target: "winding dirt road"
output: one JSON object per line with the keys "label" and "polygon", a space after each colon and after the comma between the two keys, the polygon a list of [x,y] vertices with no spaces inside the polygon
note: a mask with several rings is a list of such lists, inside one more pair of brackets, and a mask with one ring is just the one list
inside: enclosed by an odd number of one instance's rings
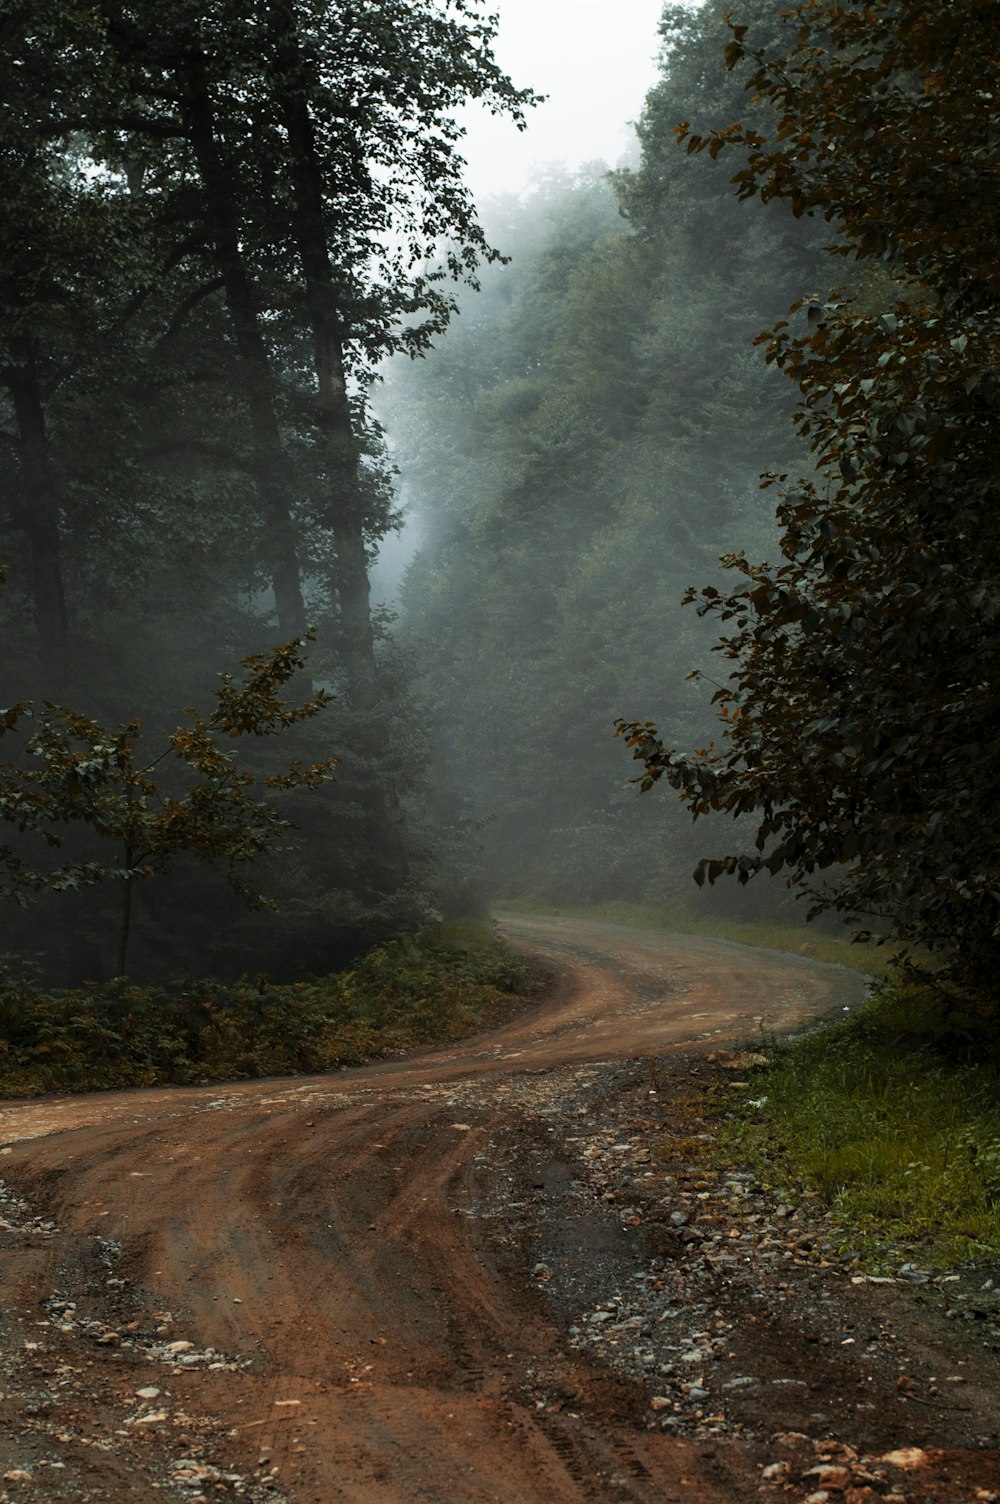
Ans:
{"label": "winding dirt road", "polygon": [[647,1393],[574,1348],[484,1207],[497,1192],[492,1150],[545,1116],[548,1123],[616,1061],[694,1051],[792,1025],[861,998],[864,980],[848,970],[733,945],[559,919],[511,918],[502,926],[515,944],[554,967],[560,980],[546,1002],[500,1029],[445,1050],[325,1077],[124,1093],[4,1105],[0,1110],[0,1171],[11,1190],[0,1208],[3,1244],[2,1497],[112,1501],[213,1497],[286,1498],[297,1504],[487,1504],[574,1504],[581,1500],[730,1502],[748,1497],[752,1465],[739,1448],[713,1448],[648,1428]]}

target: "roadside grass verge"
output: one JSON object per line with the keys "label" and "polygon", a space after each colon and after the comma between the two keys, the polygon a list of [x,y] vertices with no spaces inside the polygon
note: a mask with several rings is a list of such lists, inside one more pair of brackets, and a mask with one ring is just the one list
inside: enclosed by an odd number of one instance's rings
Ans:
{"label": "roadside grass verge", "polygon": [[[614,902],[588,906],[559,905],[559,916],[624,924],[648,930],[709,936],[796,953],[857,968],[882,980],[866,1003],[841,1020],[790,1038],[767,1037],[753,1049],[767,1064],[740,1068],[741,1081],[722,1084],[706,1101],[713,1135],[683,1139],[685,1154],[694,1161],[750,1169],[774,1200],[821,1210],[836,1254],[852,1265],[877,1273],[894,1273],[907,1261],[929,1270],[1000,1261],[1000,1006],[995,998],[976,998],[893,971],[891,947],[864,946],[812,926],[733,920],[687,908]],[[545,906],[523,898],[496,903],[496,913],[544,912]]]}
{"label": "roadside grass verge", "polygon": [[825,1210],[838,1255],[874,1272],[894,1272],[906,1261],[933,1270],[1000,1258],[1000,1031],[988,1005],[926,984],[898,981],[886,983],[850,1017],[800,1036],[767,1041],[762,1051],[769,1063],[746,1071],[743,1086],[722,1088],[716,1099],[718,1153],[753,1170],[766,1190],[794,1205],[807,1198]]}
{"label": "roadside grass verge", "polygon": [[562,905],[555,911],[544,903],[534,904],[527,897],[495,901],[493,907],[498,916],[508,913],[554,913],[562,917],[621,924],[645,930],[718,938],[754,946],[805,955],[809,958],[848,966],[877,977],[888,976],[892,966],[892,948],[868,944],[854,944],[848,937],[830,933],[813,925],[732,919],[706,912],[700,913],[687,906],[644,905],[618,901],[586,906]]}
{"label": "roadside grass verge", "polygon": [[284,985],[259,976],[228,984],[209,978],[150,988],[118,983],[46,991],[28,976],[0,969],[0,1098],[169,1084],[184,1084],[333,1070],[456,1039],[503,1019],[530,988],[527,970],[486,923],[458,920],[379,947],[349,970]]}

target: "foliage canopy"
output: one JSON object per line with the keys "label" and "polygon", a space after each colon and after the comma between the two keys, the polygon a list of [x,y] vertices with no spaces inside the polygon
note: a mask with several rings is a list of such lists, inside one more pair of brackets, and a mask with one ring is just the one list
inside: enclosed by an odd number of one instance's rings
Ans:
{"label": "foliage canopy", "polygon": [[698,136],[677,128],[690,153],[740,151],[744,162],[734,179],[740,197],[783,200],[796,215],[822,215],[838,233],[831,252],[875,267],[841,295],[805,298],[760,341],[799,389],[795,422],[811,448],[816,473],[794,482],[785,473],[764,478],[780,485],[781,562],[768,566],[735,554],[724,561],[740,580],[728,593],[711,587],[689,597],[726,628],[717,648],[732,670],[717,694],[724,730],[719,742],[689,754],[665,743],[652,723],[620,722],[648,786],[665,776],[697,817],[716,810],[754,818],[757,848],[701,863],[698,879],[779,871],[824,907],[935,950],[963,978],[995,985],[1000,953],[1000,793],[997,757],[1000,693],[994,672],[1000,646],[1000,468],[996,434],[1000,356],[1000,276],[994,251],[1000,230],[997,189],[999,14],[984,0],[880,0],[863,6],[813,0],[790,13],[796,37],[777,54],[753,46],[744,26],[734,26],[727,63],[752,62],[748,88],[774,108],[769,131],[735,125]]}
{"label": "foliage canopy", "polygon": [[[345,956],[431,912],[437,839],[423,813],[423,721],[369,585],[377,544],[397,525],[391,465],[368,403],[376,363],[393,350],[416,354],[448,323],[457,288],[494,259],[463,177],[461,104],[473,99],[520,122],[534,95],[514,87],[492,54],[496,24],[480,0],[164,0],[155,11],[125,0],[5,0],[0,10],[0,528],[11,578],[2,609],[7,646],[0,700],[87,704],[101,727],[140,717],[150,740],[170,736],[177,708],[209,692],[210,666],[235,663],[238,653],[319,630],[310,668],[337,696],[319,728],[302,728],[296,752],[307,763],[338,755],[343,775],[319,799],[295,860],[282,858],[287,918],[251,940],[293,956]],[[99,975],[98,962],[74,958],[80,936],[89,945],[99,894],[70,901],[78,920],[42,937],[15,915],[11,943],[63,957],[70,974]],[[196,940],[190,913],[178,949],[214,969],[232,925],[192,903],[206,928]],[[178,922],[163,906],[163,924],[145,959],[163,957]]]}

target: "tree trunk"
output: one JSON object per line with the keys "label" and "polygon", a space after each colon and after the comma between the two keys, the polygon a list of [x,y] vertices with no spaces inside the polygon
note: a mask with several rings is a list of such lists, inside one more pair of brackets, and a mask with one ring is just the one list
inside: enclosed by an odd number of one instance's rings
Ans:
{"label": "tree trunk", "polygon": [[62,572],[58,489],[49,454],[44,410],[28,339],[14,341],[14,354],[21,364],[6,371],[6,381],[12,396],[18,430],[24,489],[18,520],[28,540],[31,562],[33,602],[40,661],[48,692],[54,694],[64,675],[69,651],[68,620]]}
{"label": "tree trunk", "polygon": [[186,92],[189,136],[205,192],[208,222],[241,365],[252,430],[255,483],[264,516],[269,562],[279,626],[284,639],[300,636],[307,627],[295,530],[288,501],[283,447],[274,402],[274,385],[270,359],[260,327],[256,301],[241,251],[239,216],[231,185],[231,173],[219,149],[204,58],[196,47],[185,56],[183,82]]}
{"label": "tree trunk", "polygon": [[372,624],[359,449],[353,430],[344,359],[344,333],[339,291],[329,252],[325,223],[323,174],[307,97],[303,59],[297,42],[294,12],[285,0],[278,0],[269,7],[268,22],[275,45],[280,117],[288,139],[293,200],[292,226],[303,274],[312,337],[317,388],[316,423],[331,475],[330,522],[336,549],[337,570],[335,586],[339,609],[340,643],[349,700],[356,709],[368,707],[376,694],[374,629]]}
{"label": "tree trunk", "polygon": [[[369,759],[377,759],[385,734],[370,603],[369,565],[365,540],[366,508],[362,485],[361,456],[353,426],[346,376],[343,295],[330,255],[324,209],[324,179],[308,97],[309,71],[298,43],[294,8],[285,0],[273,0],[267,13],[277,66],[276,105],[288,139],[292,196],[292,227],[305,285],[306,304],[312,332],[316,386],[316,428],[327,457],[331,490],[328,516],[335,544],[339,642],[347,703],[360,729],[361,743]],[[364,841],[373,863],[385,868],[385,878],[375,886],[390,889],[405,882],[410,866],[398,795],[392,782],[370,765],[358,767],[357,796],[364,818]]]}

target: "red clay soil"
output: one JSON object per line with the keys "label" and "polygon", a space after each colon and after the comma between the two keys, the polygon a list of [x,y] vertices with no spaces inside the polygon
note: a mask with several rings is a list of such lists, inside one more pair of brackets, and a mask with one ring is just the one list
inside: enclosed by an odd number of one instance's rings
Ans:
{"label": "red clay soil", "polygon": [[853,1284],[848,1269],[804,1257],[809,1236],[763,1238],[767,1210],[732,1186],[699,1190],[657,1155],[657,1126],[714,1071],[709,1052],[856,1003],[864,988],[856,973],[773,952],[565,920],[513,919],[504,928],[556,978],[545,1000],[495,1031],[448,1049],[325,1077],[55,1099],[0,1106],[0,1293],[0,1500],[136,1501],[233,1497],[311,1504],[566,1504],[581,1500],[700,1504],[760,1498],[972,1504],[999,1498],[996,1331],[974,1304],[947,1318],[939,1286]]}

